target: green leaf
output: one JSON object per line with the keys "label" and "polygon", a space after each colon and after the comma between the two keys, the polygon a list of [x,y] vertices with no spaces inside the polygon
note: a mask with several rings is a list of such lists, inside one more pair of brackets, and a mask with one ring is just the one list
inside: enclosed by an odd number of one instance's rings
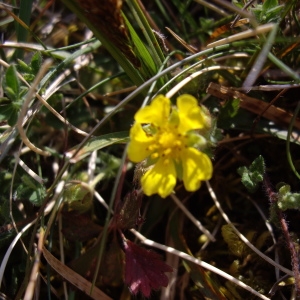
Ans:
{"label": "green leaf", "polygon": [[72,158],[72,162],[76,162],[82,159],[88,155],[93,151],[102,149],[103,148],[114,144],[121,143],[127,143],[129,140],[129,135],[128,131],[122,131],[124,132],[119,132],[108,134],[102,136],[91,138],[83,148],[77,153],[75,157],[72,157],[72,154],[76,151],[76,147],[75,147],[69,151],[68,150],[67,156]]}
{"label": "green leaf", "polygon": [[32,204],[36,206],[40,206],[41,205],[46,194],[46,190],[44,186],[39,186],[39,187],[32,191],[31,195],[29,196],[29,200]]}
{"label": "green leaf", "polygon": [[33,82],[41,66],[42,62],[42,57],[41,52],[36,52],[33,56],[29,65],[23,61],[19,59],[18,58],[18,63],[17,67],[19,71],[20,72],[21,72],[25,80],[29,82]]}
{"label": "green leaf", "polygon": [[277,0],[267,0],[261,5],[257,5],[254,9],[253,7],[252,11],[260,23],[278,22],[281,18],[281,14],[283,10],[283,5],[279,5]]}
{"label": "green leaf", "polygon": [[226,104],[220,109],[220,113],[218,117],[218,126],[222,128],[229,128],[234,121],[235,120],[232,120],[237,114],[238,113],[240,100],[238,99],[234,99],[226,102]]}
{"label": "green leaf", "polygon": [[279,190],[277,206],[283,211],[287,210],[288,209],[300,209],[300,194],[298,193],[294,193],[290,192],[290,186],[288,185],[283,185]]}
{"label": "green leaf", "polygon": [[17,100],[17,96],[12,88],[8,86],[7,86],[4,88],[5,92],[10,100],[13,101]]}
{"label": "green leaf", "polygon": [[265,165],[263,157],[260,155],[259,157],[255,159],[251,165],[250,164],[249,170],[254,173],[255,172],[259,173],[260,174],[258,175],[263,177],[265,172]]}
{"label": "green leaf", "polygon": [[12,103],[11,103],[4,105],[0,106],[0,121],[7,121],[10,126],[14,126],[16,124],[18,116],[19,109]]}
{"label": "green leaf", "polygon": [[35,75],[37,74],[41,66],[42,62],[42,57],[41,52],[36,52],[33,56],[31,62],[32,73]]}
{"label": "green leaf", "polygon": [[4,90],[7,94],[7,96],[11,98],[12,101],[14,101],[18,100],[19,96],[20,86],[20,82],[17,76],[16,67],[13,65],[12,65],[7,69],[5,77],[4,86],[3,85]]}
{"label": "green leaf", "polygon": [[18,198],[23,199],[28,199],[32,204],[36,206],[40,206],[41,205],[46,194],[46,190],[45,186],[37,182],[31,177],[26,174],[21,177],[22,183],[18,185],[17,192]]}
{"label": "green leaf", "polygon": [[262,11],[266,13],[267,11],[272,9],[278,7],[278,1],[276,0],[265,0],[263,3],[262,7]]}
{"label": "green leaf", "polygon": [[12,109],[11,104],[7,104],[5,105],[1,105],[0,108],[0,121],[7,121],[7,120],[10,116],[12,112]]}
{"label": "green leaf", "polygon": [[[2,104],[6,104],[10,103],[9,99],[6,97],[0,97],[0,106]],[[0,116],[1,114],[1,108],[0,110]]]}
{"label": "green leaf", "polygon": [[[29,25],[33,10],[33,0],[28,0],[26,1],[20,1],[19,14],[18,16],[21,22],[16,22],[16,29],[17,41],[20,42],[25,42],[27,39],[28,34],[30,30],[28,26]],[[19,58],[23,57],[24,53],[24,49],[22,48],[17,48],[14,54],[14,57]]]}
{"label": "green leaf", "polygon": [[74,210],[78,212],[79,213],[83,213],[87,211],[87,210],[91,208],[93,201],[93,196],[92,189],[82,184],[78,183],[79,184],[70,184],[72,185],[66,187],[64,193],[64,199],[68,204],[68,210]]}
{"label": "green leaf", "polygon": [[265,165],[264,160],[262,156],[257,157],[250,166],[249,169],[245,166],[238,168],[237,173],[242,177],[241,180],[244,185],[248,190],[250,192],[254,192],[257,188],[259,183],[263,181],[263,179],[265,171]]}
{"label": "green leaf", "polygon": [[243,3],[243,2],[236,0],[232,0],[232,4],[241,9],[243,9],[244,4]]}
{"label": "green leaf", "polygon": [[140,60],[142,64],[142,68],[141,71],[143,75],[147,77],[151,77],[155,75],[157,72],[157,68],[151,55],[146,47],[139,37],[130,23],[124,15],[124,17],[125,21],[131,36],[132,40],[133,43],[135,47],[134,51]]}
{"label": "green leaf", "polygon": [[19,96],[19,100],[22,100],[20,101],[18,101],[18,103],[19,107],[17,108],[21,108],[21,104],[23,101],[22,102],[23,99],[22,98],[26,95],[28,91],[28,87],[24,86],[21,86]]}
{"label": "green leaf", "polygon": [[20,72],[25,73],[29,73],[31,72],[31,68],[30,65],[29,65],[22,60],[21,59],[17,59],[18,63],[18,66],[17,67]]}
{"label": "green leaf", "polygon": [[9,126],[10,125],[12,128],[15,124],[16,125],[18,117],[18,111],[14,109],[11,114],[7,120]]}
{"label": "green leaf", "polygon": [[31,74],[23,74],[24,79],[28,82],[32,82],[35,78],[35,75]]}

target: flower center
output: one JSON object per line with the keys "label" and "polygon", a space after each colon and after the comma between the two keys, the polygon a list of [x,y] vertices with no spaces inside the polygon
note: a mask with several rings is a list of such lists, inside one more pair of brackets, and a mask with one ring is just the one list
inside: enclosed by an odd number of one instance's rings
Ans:
{"label": "flower center", "polygon": [[168,125],[158,129],[155,135],[155,143],[152,145],[150,147],[153,152],[151,155],[151,159],[163,158],[165,163],[168,163],[170,159],[175,159],[176,161],[179,157],[180,152],[185,145],[185,137],[178,133],[177,127],[172,126]]}

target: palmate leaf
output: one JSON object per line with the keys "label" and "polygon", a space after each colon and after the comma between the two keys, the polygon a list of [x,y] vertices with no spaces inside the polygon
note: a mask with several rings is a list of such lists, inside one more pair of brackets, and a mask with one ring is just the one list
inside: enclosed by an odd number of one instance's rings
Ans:
{"label": "palmate leaf", "polygon": [[165,272],[172,272],[173,270],[171,267],[163,262],[158,254],[154,252],[140,247],[128,240],[124,241],[125,263],[125,282],[129,287],[130,291],[136,296],[139,292],[145,297],[149,297],[152,290],[156,290],[162,287],[162,286],[166,287],[168,284],[168,278],[165,274]]}

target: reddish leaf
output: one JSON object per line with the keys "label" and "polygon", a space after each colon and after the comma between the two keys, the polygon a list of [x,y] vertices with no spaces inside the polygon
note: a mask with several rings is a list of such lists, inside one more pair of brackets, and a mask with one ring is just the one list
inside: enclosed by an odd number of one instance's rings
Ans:
{"label": "reddish leaf", "polygon": [[93,222],[89,214],[79,214],[74,211],[69,212],[62,212],[63,222],[63,227],[62,231],[66,239],[73,241],[79,241],[83,242],[88,240],[96,236],[100,233],[102,228],[98,225]]}
{"label": "reddish leaf", "polygon": [[168,284],[168,278],[165,274],[165,272],[173,272],[172,268],[163,262],[158,254],[154,252],[140,247],[136,245],[128,240],[124,241],[125,261],[125,282],[129,287],[132,293],[135,295],[140,291],[144,297],[149,297],[152,289],[156,290],[163,286],[166,287]]}
{"label": "reddish leaf", "polygon": [[143,223],[144,221],[140,214],[141,200],[136,190],[133,190],[133,191],[127,194],[124,199],[122,203],[116,208],[116,212],[114,216],[115,224],[116,227],[123,230],[134,228]]}

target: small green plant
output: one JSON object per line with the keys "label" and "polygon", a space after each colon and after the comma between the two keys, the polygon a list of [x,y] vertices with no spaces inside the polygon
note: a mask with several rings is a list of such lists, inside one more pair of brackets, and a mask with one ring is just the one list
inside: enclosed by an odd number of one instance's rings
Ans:
{"label": "small green plant", "polygon": [[25,96],[28,90],[29,89],[21,85],[20,80],[17,75],[16,68],[13,64],[7,70],[4,78],[3,85],[3,90],[7,96],[0,99],[1,103],[0,121],[6,120],[11,127],[16,123],[18,116],[20,110]]}
{"label": "small green plant", "polygon": [[253,192],[258,189],[259,183],[262,183],[264,177],[265,171],[265,165],[264,160],[262,156],[259,156],[259,157],[255,159],[249,167],[249,168],[245,167],[245,166],[238,168],[238,172],[241,177],[241,181],[250,192]]}
{"label": "small green plant", "polygon": [[277,204],[280,210],[284,211],[288,209],[300,209],[300,194],[291,192],[291,188],[289,185],[285,184],[281,186],[278,191],[278,202]]}
{"label": "small green plant", "polygon": [[258,4],[256,7],[251,10],[254,14],[257,20],[262,24],[272,22],[277,22],[281,21],[282,16],[281,14],[283,11],[284,6],[283,4],[279,5],[278,0],[267,0],[262,3],[263,4]]}
{"label": "small green plant", "polygon": [[287,225],[286,217],[284,216],[283,211],[290,209],[299,209],[300,193],[290,193],[290,186],[285,184],[281,183],[278,193],[274,191],[268,178],[265,172],[265,165],[263,157],[261,156],[255,159],[249,168],[242,167],[237,170],[242,177],[242,182],[250,192],[258,188],[258,183],[262,182],[270,203],[270,218],[273,223],[281,229],[289,249],[291,257],[291,263],[292,265],[296,292],[300,293],[300,283],[299,260],[296,249],[300,246],[293,241]]}

